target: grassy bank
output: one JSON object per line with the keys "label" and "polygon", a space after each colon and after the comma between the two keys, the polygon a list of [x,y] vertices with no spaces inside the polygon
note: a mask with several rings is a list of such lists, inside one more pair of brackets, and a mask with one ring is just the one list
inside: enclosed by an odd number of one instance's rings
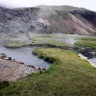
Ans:
{"label": "grassy bank", "polygon": [[21,47],[30,45],[30,43],[26,42],[15,41],[9,40],[5,42],[4,47],[9,48],[20,48]]}
{"label": "grassy bank", "polygon": [[22,42],[14,40],[6,40],[5,44],[4,45],[5,47],[10,48],[20,48],[21,47],[30,45],[31,46],[41,46],[42,47],[43,46],[52,47],[56,48],[54,47],[60,47],[61,48],[66,47],[70,47],[68,44],[60,42],[57,40],[56,40],[49,36],[37,36],[33,38],[32,37],[32,41],[31,39],[29,43],[27,42]]}
{"label": "grassy bank", "polygon": [[92,49],[95,49],[96,51],[96,38],[88,37],[84,38],[81,38],[81,40],[75,43],[75,47],[88,47]]}
{"label": "grassy bank", "polygon": [[81,60],[78,56],[77,58],[77,53],[76,53],[72,51],[68,51],[60,49],[48,48],[43,48],[41,49],[35,49],[33,53],[46,60],[54,63],[45,73],[41,73],[29,75],[29,76],[13,83],[10,82],[10,84],[8,87],[0,89],[0,96],[96,96],[96,69],[92,67],[89,63],[83,60]]}
{"label": "grassy bank", "polygon": [[59,42],[59,41],[54,40],[50,40],[44,41],[44,39],[43,39],[39,41],[35,40],[30,44],[33,46],[42,46],[53,47],[56,48],[54,47],[60,48],[64,48],[62,47],[67,48],[72,47],[68,45],[69,44]]}

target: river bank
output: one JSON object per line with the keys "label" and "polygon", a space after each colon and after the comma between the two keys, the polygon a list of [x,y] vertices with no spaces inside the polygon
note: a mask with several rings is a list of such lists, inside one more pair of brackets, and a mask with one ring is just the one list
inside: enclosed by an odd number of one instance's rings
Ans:
{"label": "river bank", "polygon": [[85,56],[80,53],[77,55],[82,59],[83,59],[89,62],[89,64],[90,64],[94,67],[96,68],[96,63],[91,61],[92,60],[88,59],[89,58]]}
{"label": "river bank", "polygon": [[[38,72],[42,69],[39,68],[41,68],[43,69],[41,70],[46,69],[51,65],[47,62],[46,62],[42,59],[41,59],[36,56],[32,54],[32,50],[34,50],[34,48],[30,47],[23,47],[18,49],[14,49],[6,48],[2,46],[0,48],[0,53],[2,52],[6,54],[7,57],[4,59],[0,59],[0,81],[14,81],[22,78],[27,76],[28,75],[33,73]],[[9,56],[10,58],[11,56],[12,60],[7,60]]]}

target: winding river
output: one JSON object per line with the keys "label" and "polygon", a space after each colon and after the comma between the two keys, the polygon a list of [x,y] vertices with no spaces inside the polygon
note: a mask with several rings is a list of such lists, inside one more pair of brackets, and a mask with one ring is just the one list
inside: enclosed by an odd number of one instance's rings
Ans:
{"label": "winding river", "polygon": [[23,62],[29,64],[29,65],[38,66],[43,68],[47,68],[51,65],[47,62],[46,62],[42,59],[40,59],[36,56],[32,54],[32,50],[35,48],[29,47],[24,47],[16,49],[7,48],[3,47],[0,47],[0,53],[4,53],[7,54],[8,57],[11,57],[17,61]]}
{"label": "winding river", "polygon": [[[49,63],[44,61],[44,60],[39,58],[36,56],[32,54],[32,50],[35,48],[29,47],[25,47],[14,49],[10,48],[6,48],[2,46],[3,42],[2,40],[0,43],[1,47],[0,45],[0,53],[4,53],[9,57],[11,57],[17,61],[26,63],[30,65],[42,67],[40,68],[46,68],[46,69],[51,65]],[[72,44],[77,41],[74,40],[72,39],[66,39],[68,40],[62,39],[60,39],[59,42],[66,42],[71,45]]]}

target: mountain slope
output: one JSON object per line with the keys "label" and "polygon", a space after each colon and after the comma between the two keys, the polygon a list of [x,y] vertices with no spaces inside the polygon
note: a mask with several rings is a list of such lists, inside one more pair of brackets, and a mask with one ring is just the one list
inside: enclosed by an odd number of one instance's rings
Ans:
{"label": "mountain slope", "polygon": [[0,7],[0,33],[5,33],[13,35],[16,35],[20,33],[24,34],[28,34],[29,32],[36,33],[45,33],[43,34],[50,33],[56,33],[71,34],[75,34],[92,36],[96,35],[96,12],[91,11],[86,9],[73,7],[69,6],[38,6],[34,8],[11,9],[4,8]]}

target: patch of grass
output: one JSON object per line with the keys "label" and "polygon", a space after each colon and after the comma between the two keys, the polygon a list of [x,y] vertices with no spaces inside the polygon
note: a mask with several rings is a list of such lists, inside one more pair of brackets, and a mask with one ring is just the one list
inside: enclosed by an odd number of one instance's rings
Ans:
{"label": "patch of grass", "polygon": [[60,49],[48,48],[40,48],[42,49],[38,49],[34,50],[34,53],[39,56],[43,56],[41,57],[45,59],[47,58],[48,62],[51,59],[55,60],[54,61],[50,68],[45,73],[39,74],[41,73],[34,74],[27,76],[27,77],[15,82],[10,84],[11,85],[5,88],[0,90],[0,95],[3,96],[87,96],[96,96],[96,69],[93,67],[87,62],[83,60],[82,60],[78,57],[76,52],[72,51],[68,51]]}
{"label": "patch of grass", "polygon": [[96,51],[96,38],[88,37],[84,37],[86,38],[81,38],[81,40],[75,43],[75,47],[88,47],[92,49],[95,49]]}
{"label": "patch of grass", "polygon": [[76,42],[75,45],[79,47],[88,47],[94,49],[96,49],[96,42],[94,41],[78,41],[80,42]]}
{"label": "patch of grass", "polygon": [[36,45],[48,45],[50,48],[50,46],[57,47],[71,47],[69,45],[63,42],[59,42],[58,38],[57,40],[53,38],[48,36],[49,37],[45,36],[41,36],[43,37],[37,37],[33,38],[33,40],[31,44],[31,45],[35,46]]}
{"label": "patch of grass", "polygon": [[4,88],[9,86],[9,82],[7,81],[1,81],[0,84],[0,89]]}
{"label": "patch of grass", "polygon": [[82,37],[81,40],[93,41],[96,41],[96,37]]}
{"label": "patch of grass", "polygon": [[9,40],[5,42],[4,47],[9,48],[20,48],[21,47],[30,45],[30,43],[23,42],[12,40],[14,41],[11,40]]}
{"label": "patch of grass", "polygon": [[[56,38],[55,35],[53,35],[47,34],[49,35],[45,35],[35,36],[31,38],[30,37],[30,42],[29,43],[27,42],[22,42],[18,40],[10,39],[6,40],[5,44],[4,45],[5,47],[10,48],[17,48],[30,45],[31,46],[41,46],[54,47],[71,47],[69,45],[63,42],[59,42],[59,40],[57,40],[61,37]],[[32,39],[32,43],[31,41]]]}

